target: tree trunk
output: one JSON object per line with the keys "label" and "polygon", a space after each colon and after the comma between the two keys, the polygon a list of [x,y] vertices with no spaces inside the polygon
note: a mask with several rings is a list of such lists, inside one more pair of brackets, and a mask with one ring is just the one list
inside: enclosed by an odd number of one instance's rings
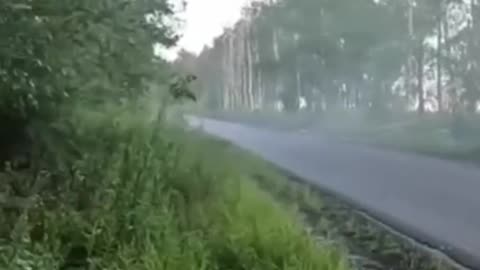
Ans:
{"label": "tree trunk", "polygon": [[360,92],[360,88],[358,84],[354,89],[354,96],[355,94],[354,101],[354,105],[355,109],[359,110],[358,109],[360,108],[361,96],[360,98],[361,93]]}
{"label": "tree trunk", "polygon": [[419,45],[417,53],[417,84],[418,106],[418,112],[422,115],[425,111],[425,105],[424,84],[424,59],[425,49],[423,43],[423,39],[420,39]]}
{"label": "tree trunk", "polygon": [[248,76],[247,88],[248,98],[250,107],[249,110],[253,110],[255,106],[254,89],[253,90],[254,82],[253,61],[253,51],[252,40],[253,36],[251,35],[250,26],[251,25],[247,24],[247,32],[246,36],[247,42],[246,46],[247,54],[247,78]]}
{"label": "tree trunk", "polygon": [[[453,112],[455,109],[457,101],[457,93],[456,86],[453,85],[455,80],[455,76],[453,66],[449,63],[444,66],[444,67],[448,73],[448,102],[449,106],[448,110]],[[452,51],[450,41],[450,27],[448,10],[447,8],[445,18],[443,21],[443,36],[445,44],[444,46],[445,54],[445,59],[451,59]]]}
{"label": "tree trunk", "polygon": [[230,46],[229,42],[228,37],[227,37],[222,40],[224,51],[223,49],[222,56],[222,67],[224,71],[225,75],[225,77],[223,80],[223,85],[222,89],[223,93],[223,106],[224,110],[229,110],[231,105],[230,94],[229,92],[230,88],[230,65],[229,61],[230,57]]}
{"label": "tree trunk", "polygon": [[438,111],[441,112],[443,111],[443,100],[442,77],[443,79],[442,72],[442,52],[443,48],[442,43],[443,38],[442,23],[442,16],[439,16],[437,27],[438,34],[437,35],[437,88],[437,93]]}
{"label": "tree trunk", "polygon": [[298,103],[300,99],[303,95],[302,90],[302,81],[301,74],[297,67],[295,71],[296,75],[296,86],[297,92],[296,90],[297,96],[296,98],[297,100]]}
{"label": "tree trunk", "polygon": [[230,105],[230,110],[236,109],[238,101],[237,95],[235,90],[236,86],[236,79],[235,72],[236,74],[235,59],[235,51],[233,33],[231,33],[233,34],[228,36],[229,49],[228,58],[229,82],[229,88],[228,86]]}

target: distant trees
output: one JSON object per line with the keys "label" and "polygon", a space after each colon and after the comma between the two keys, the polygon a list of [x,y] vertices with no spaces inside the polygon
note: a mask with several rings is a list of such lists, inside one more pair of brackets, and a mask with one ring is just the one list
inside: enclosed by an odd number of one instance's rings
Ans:
{"label": "distant trees", "polygon": [[[276,1],[256,1],[246,9],[243,19],[217,39],[212,48],[207,48],[197,57],[189,60],[191,70],[198,73],[204,95],[209,101],[209,106],[229,110],[240,109],[245,110],[266,109],[280,100],[289,111],[299,110],[299,97],[306,99],[306,110],[323,111],[335,106],[350,110],[359,109],[414,109],[421,113],[428,111],[439,111],[452,112],[458,110],[476,111],[480,97],[479,65],[480,45],[479,3],[474,0],[430,0],[426,1],[410,0],[360,0],[353,2],[345,0],[280,0]],[[177,62],[186,61],[183,56]]]}

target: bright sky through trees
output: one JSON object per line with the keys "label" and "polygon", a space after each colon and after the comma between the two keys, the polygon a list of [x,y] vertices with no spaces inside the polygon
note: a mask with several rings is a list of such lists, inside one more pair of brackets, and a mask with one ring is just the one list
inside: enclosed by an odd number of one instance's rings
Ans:
{"label": "bright sky through trees", "polygon": [[[205,45],[210,45],[214,38],[222,34],[225,27],[231,26],[241,18],[241,9],[251,0],[186,0],[187,5],[185,10],[178,15],[184,22],[182,32],[182,38],[179,43],[177,48],[166,52],[166,57],[171,58],[175,57],[176,52],[181,48],[194,53],[199,53]],[[180,0],[173,0],[171,2],[180,3]]]}

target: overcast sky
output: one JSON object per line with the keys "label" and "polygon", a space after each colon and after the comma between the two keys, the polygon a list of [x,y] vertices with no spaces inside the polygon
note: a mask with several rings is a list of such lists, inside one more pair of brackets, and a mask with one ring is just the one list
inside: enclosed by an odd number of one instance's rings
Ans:
{"label": "overcast sky", "polygon": [[[250,0],[186,0],[187,4],[185,11],[178,15],[186,22],[181,32],[183,37],[179,42],[179,47],[194,53],[199,53],[205,45],[210,45],[215,37],[222,34],[224,28],[231,26],[240,19],[242,7],[244,7]],[[169,52],[167,57],[170,58],[174,56],[174,51]],[[177,0],[172,0],[172,2],[179,1]]]}

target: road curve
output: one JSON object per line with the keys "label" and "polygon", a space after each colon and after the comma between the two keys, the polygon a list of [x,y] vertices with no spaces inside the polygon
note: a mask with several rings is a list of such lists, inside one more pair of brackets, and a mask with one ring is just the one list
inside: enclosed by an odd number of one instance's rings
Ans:
{"label": "road curve", "polygon": [[202,129],[207,133],[229,141],[258,155],[278,166],[319,187],[343,197],[369,213],[377,219],[407,235],[424,242],[444,252],[455,260],[472,269],[480,269],[480,169],[451,162],[410,154],[393,152],[357,145],[342,143],[317,136],[288,132],[280,132],[210,119],[190,117],[189,122],[201,122]]}

